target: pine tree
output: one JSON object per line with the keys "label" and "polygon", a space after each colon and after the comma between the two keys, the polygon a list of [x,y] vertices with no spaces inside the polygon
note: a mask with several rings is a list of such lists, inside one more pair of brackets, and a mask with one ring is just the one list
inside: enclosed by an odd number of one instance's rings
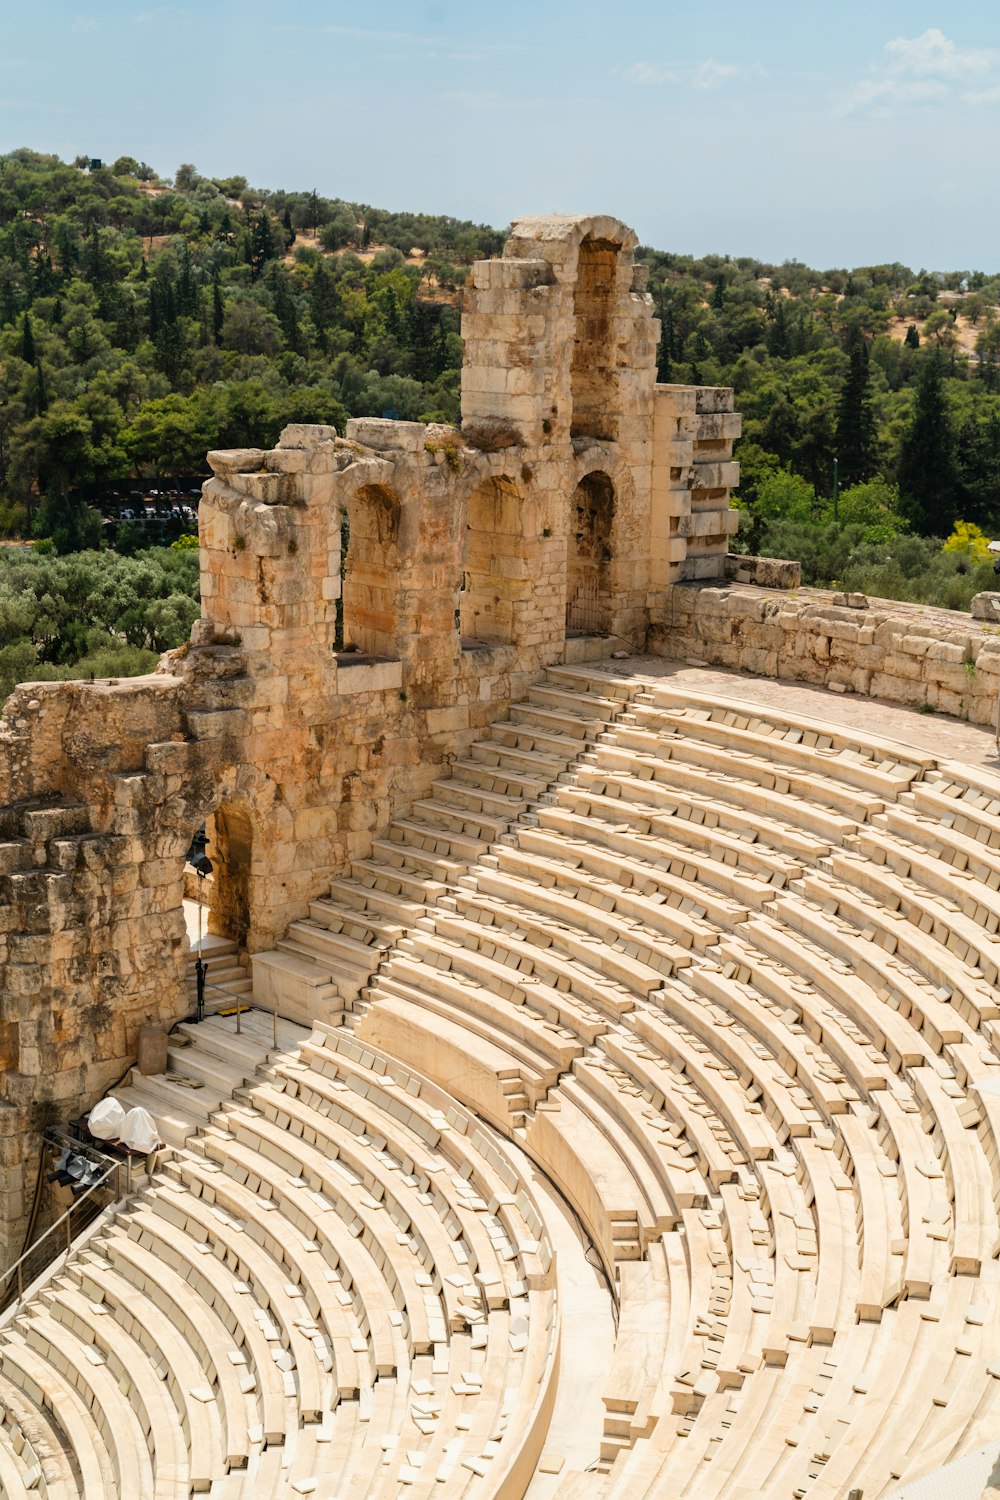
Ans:
{"label": "pine tree", "polygon": [[249,248],[249,259],[253,280],[259,279],[267,263],[275,258],[277,254],[272,223],[266,212],[261,212],[252,223]]}
{"label": "pine tree", "polygon": [[905,346],[910,348],[915,349],[920,347],[920,338],[918,330],[914,324],[909,324],[904,341]]}
{"label": "pine tree", "polygon": [[281,326],[286,345],[295,352],[302,352],[302,339],[297,316],[296,305],[289,289],[288,280],[282,268],[274,265],[270,278],[273,311]]}
{"label": "pine tree", "polygon": [[58,279],[55,273],[50,256],[39,251],[32,260],[31,267],[32,299],[50,295],[57,289]]}
{"label": "pine tree", "polygon": [[94,222],[84,248],[83,265],[83,274],[95,289],[99,290],[107,284],[112,274],[100,235],[98,227]]}
{"label": "pine tree", "polygon": [[664,383],[669,383],[672,375],[672,365],[677,356],[675,321],[673,303],[669,295],[660,293],[657,310],[661,325],[661,333],[657,359],[657,380]]}
{"label": "pine tree", "polygon": [[168,283],[163,287],[158,303],[158,316],[156,333],[153,337],[157,366],[173,385],[177,384],[183,363],[184,347],[183,333],[178,323],[177,307],[172,286]]}
{"label": "pine tree", "polygon": [[198,294],[194,274],[190,246],[185,242],[182,253],[180,273],[176,285],[176,300],[177,310],[180,315],[191,316],[196,313],[198,305]]}
{"label": "pine tree", "polygon": [[789,330],[784,301],[779,299],[776,305],[773,321],[766,334],[766,341],[769,352],[773,357],[785,359],[790,356],[790,345]]}
{"label": "pine tree", "polygon": [[917,389],[914,411],[901,445],[898,478],[904,513],[925,535],[948,536],[956,516],[958,499],[956,439],[946,393],[942,355],[935,349],[923,358]]}
{"label": "pine tree", "polygon": [[39,358],[36,363],[36,380],[35,403],[36,411],[39,416],[44,415],[49,406],[47,387],[43,367]]}
{"label": "pine tree", "polygon": [[213,280],[212,293],[212,321],[213,339],[216,346],[220,345],[224,318],[224,307],[222,291],[218,274],[217,272]]}
{"label": "pine tree", "polygon": [[36,359],[36,351],[31,322],[29,313],[25,312],[22,325],[21,358],[25,363],[33,365]]}
{"label": "pine tree", "polygon": [[985,416],[970,415],[960,427],[957,441],[961,515],[964,519],[987,525],[1000,513],[1000,415],[992,412]]}
{"label": "pine tree", "polygon": [[836,445],[840,463],[840,474],[845,485],[852,485],[870,478],[876,469],[876,427],[871,394],[868,344],[863,336],[855,333],[850,349],[850,362],[838,405],[836,428]]}
{"label": "pine tree", "polygon": [[327,334],[329,329],[337,323],[341,307],[341,301],[334,278],[324,262],[320,262],[315,269],[310,290],[310,308],[313,324],[317,332],[321,346],[325,351],[327,347]]}

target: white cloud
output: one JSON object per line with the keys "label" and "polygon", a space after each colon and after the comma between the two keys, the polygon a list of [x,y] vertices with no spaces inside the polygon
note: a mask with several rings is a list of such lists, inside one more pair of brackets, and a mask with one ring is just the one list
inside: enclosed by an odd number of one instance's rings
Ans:
{"label": "white cloud", "polygon": [[[884,45],[885,60],[871,69],[872,76],[859,82],[838,105],[837,112],[843,114],[866,109],[880,115],[890,114],[896,107],[941,103],[955,98],[953,85],[985,77],[996,70],[1000,61],[1000,53],[993,49],[961,48],[938,28],[930,28],[914,38],[896,37]],[[968,103],[994,103],[992,87],[978,92],[965,92],[960,97]]]}
{"label": "white cloud", "polygon": [[642,62],[637,62],[625,69],[614,68],[614,74],[639,87],[657,86],[670,82],[681,82],[681,74],[675,70],[666,69]]}
{"label": "white cloud", "polygon": [[907,76],[958,79],[970,74],[981,74],[990,70],[997,60],[998,55],[993,49],[961,49],[937,28],[930,28],[919,36],[911,39],[897,37],[886,44],[885,50],[889,57],[889,68],[891,72]]}
{"label": "white cloud", "polygon": [[718,62],[710,57],[700,64],[693,74],[691,81],[694,87],[707,91],[716,89],[727,79],[747,74],[749,70],[736,64]]}
{"label": "white cloud", "polygon": [[70,30],[75,33],[85,33],[94,31],[97,27],[97,23],[95,18],[91,16],[77,16],[73,22]]}
{"label": "white cloud", "polygon": [[636,62],[625,68],[617,67],[612,70],[612,76],[620,77],[627,82],[639,87],[661,86],[665,84],[684,84],[702,91],[712,91],[731,79],[764,76],[765,71],[759,64],[743,65],[720,62],[711,57],[696,65],[687,64],[668,68],[645,62]]}
{"label": "white cloud", "polygon": [[844,108],[857,109],[874,106],[884,111],[890,106],[900,104],[916,104],[941,101],[949,98],[949,89],[945,83],[936,79],[884,80],[866,80],[855,87]]}

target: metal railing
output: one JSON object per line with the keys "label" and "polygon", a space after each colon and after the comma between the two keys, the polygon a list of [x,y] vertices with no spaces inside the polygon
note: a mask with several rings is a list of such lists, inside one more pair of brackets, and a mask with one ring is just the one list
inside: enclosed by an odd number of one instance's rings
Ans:
{"label": "metal railing", "polygon": [[[275,1050],[279,1049],[279,1015],[276,1009],[246,995],[239,995],[228,989],[223,985],[215,984],[206,979],[204,989],[206,999],[211,991],[216,996],[225,996],[229,1006],[233,1008],[235,1016],[235,1032],[241,1034],[241,1016],[244,1011],[257,1010],[271,1015],[273,1022],[273,1038]],[[224,1010],[215,1010],[205,1014],[212,1015],[220,1015],[225,1019],[229,1019]]]}
{"label": "metal railing", "polygon": [[108,1162],[100,1177],[73,1199],[70,1205],[7,1270],[0,1274],[0,1311],[7,1315],[23,1301],[26,1290],[62,1256],[68,1261],[78,1235],[93,1222],[103,1210],[129,1196],[132,1189],[132,1165],[129,1157],[118,1160],[57,1132],[51,1131],[45,1135],[45,1145],[61,1153],[66,1150],[82,1158]]}

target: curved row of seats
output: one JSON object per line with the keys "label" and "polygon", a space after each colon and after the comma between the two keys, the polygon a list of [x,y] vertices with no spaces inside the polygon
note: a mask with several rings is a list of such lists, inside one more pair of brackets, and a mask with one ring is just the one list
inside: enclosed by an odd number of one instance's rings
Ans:
{"label": "curved row of seats", "polygon": [[[342,1031],[317,1026],[294,1050],[260,1055],[238,1091],[167,1161],[162,1173],[21,1307],[0,1343],[0,1387],[61,1429],[71,1459],[48,1485],[17,1425],[0,1427],[1,1492],[60,1496],[292,1496],[317,1492],[380,1496],[499,1493],[538,1456],[554,1394],[559,1335],[554,1261],[540,1212],[498,1138],[434,1084]],[[232,1036],[232,1023],[216,1018],[182,1031],[205,1065],[249,1044]]]}
{"label": "curved row of seats", "polygon": [[[598,1250],[619,1301],[619,1344],[607,1384],[602,1500],[668,1493],[687,1496],[844,1495],[853,1485],[873,1494],[987,1439],[1000,1419],[1000,1380],[993,1294],[1000,1237],[1000,1059],[996,1028],[1000,941],[1000,780],[867,735],[690,693],[662,680],[618,676],[610,669],[552,668],[523,715],[544,704],[567,763],[553,785],[443,893],[386,954],[363,998],[357,1034],[423,1066],[525,1147],[570,1201]],[[496,1088],[501,1073],[519,1082],[510,1094]]]}

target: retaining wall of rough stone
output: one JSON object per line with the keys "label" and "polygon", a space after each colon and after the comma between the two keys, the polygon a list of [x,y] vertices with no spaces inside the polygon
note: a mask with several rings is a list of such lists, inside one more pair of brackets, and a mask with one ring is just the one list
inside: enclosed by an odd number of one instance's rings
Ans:
{"label": "retaining wall of rough stone", "polygon": [[796,680],[950,714],[974,723],[995,723],[1000,682],[1000,628],[955,612],[815,590],[783,592],[746,585],[675,586],[668,592],[663,621],[651,630],[649,649],[662,656],[724,666],[764,676]]}

